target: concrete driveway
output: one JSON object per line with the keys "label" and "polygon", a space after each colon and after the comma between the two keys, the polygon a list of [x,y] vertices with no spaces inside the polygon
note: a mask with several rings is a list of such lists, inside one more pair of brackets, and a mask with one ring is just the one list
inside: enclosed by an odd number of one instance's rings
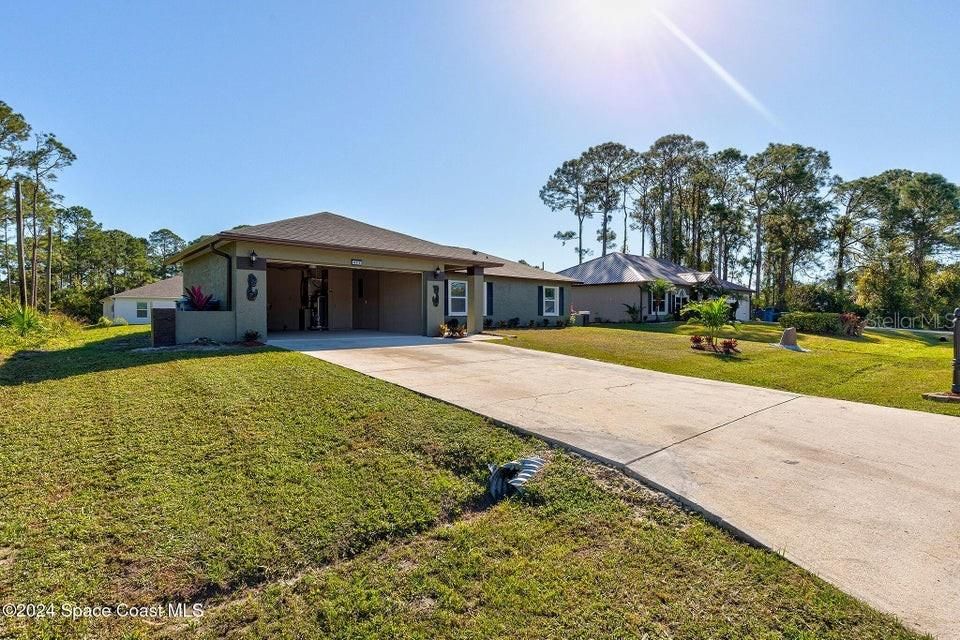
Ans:
{"label": "concrete driveway", "polygon": [[911,626],[943,638],[960,638],[960,419],[679,376],[481,342],[425,339],[414,344],[382,347],[371,341],[343,349],[293,341],[278,344],[466,408],[603,460],[675,496],[714,519],[784,556],[881,610],[895,614]]}

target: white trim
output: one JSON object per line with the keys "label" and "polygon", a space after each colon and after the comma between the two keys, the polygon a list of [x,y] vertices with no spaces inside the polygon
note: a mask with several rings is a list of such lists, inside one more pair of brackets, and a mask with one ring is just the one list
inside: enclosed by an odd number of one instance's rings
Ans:
{"label": "white trim", "polygon": [[[150,302],[146,300],[135,300],[135,314],[138,319],[144,319],[149,318],[150,312]],[[141,309],[140,308],[140,304],[144,305],[144,314],[142,317],[140,314]]]}
{"label": "white trim", "polygon": [[[559,316],[560,294],[559,295],[560,287],[558,286],[543,286],[543,298],[542,302],[543,310],[543,316],[548,317],[555,317]],[[553,290],[554,294],[552,299],[550,300],[554,305],[554,312],[547,312],[547,290]]]}
{"label": "white trim", "polygon": [[[464,280],[449,280],[447,289],[448,297],[448,316],[466,317],[468,315],[469,301],[469,288],[468,281]],[[454,284],[462,284],[464,288],[464,296],[454,296],[453,293]],[[454,307],[453,303],[454,299],[458,300],[463,299],[464,310],[461,312],[454,311]]]}

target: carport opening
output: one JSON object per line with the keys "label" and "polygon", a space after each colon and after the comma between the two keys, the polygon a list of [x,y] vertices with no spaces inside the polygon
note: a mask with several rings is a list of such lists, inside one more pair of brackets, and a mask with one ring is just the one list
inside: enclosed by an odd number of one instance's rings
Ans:
{"label": "carport opening", "polygon": [[419,335],[423,333],[421,273],[275,263],[270,262],[267,267],[267,318],[268,332],[365,330]]}

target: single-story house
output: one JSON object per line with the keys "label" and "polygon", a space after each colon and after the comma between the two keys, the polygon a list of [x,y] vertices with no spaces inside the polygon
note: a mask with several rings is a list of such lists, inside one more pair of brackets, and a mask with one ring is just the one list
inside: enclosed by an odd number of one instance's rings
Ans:
{"label": "single-story house", "polygon": [[184,293],[183,280],[181,274],[172,277],[105,297],[101,300],[103,307],[102,315],[111,320],[122,318],[131,324],[149,324],[153,308],[175,308],[178,301],[182,298]]}
{"label": "single-story house", "polygon": [[[665,319],[677,312],[690,300],[725,295],[735,307],[735,318],[744,321],[749,320],[751,313],[751,289],[742,285],[721,279],[711,272],[696,271],[663,259],[613,252],[558,272],[579,282],[571,287],[571,304],[578,311],[590,311],[592,320],[619,321],[630,320],[626,305],[636,305],[640,308],[642,319],[653,321]],[[656,297],[649,284],[660,279],[667,281],[671,287],[663,297]]]}
{"label": "single-story house", "polygon": [[523,325],[566,318],[565,305],[572,279],[467,248],[439,244],[327,212],[223,231],[199,240],[169,259],[168,263],[182,263],[184,287],[198,287],[216,300],[215,310],[195,311],[185,307],[164,316],[164,323],[175,322],[175,327],[154,325],[155,335],[174,336],[177,344],[203,337],[222,342],[241,340],[251,331],[264,336],[281,332],[358,329],[434,336],[443,322],[466,323],[469,333],[482,331],[485,315],[491,324],[516,318]]}

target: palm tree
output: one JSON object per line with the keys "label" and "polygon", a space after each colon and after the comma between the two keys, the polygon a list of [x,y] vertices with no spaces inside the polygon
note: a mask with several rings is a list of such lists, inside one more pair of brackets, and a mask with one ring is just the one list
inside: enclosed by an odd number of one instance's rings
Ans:
{"label": "palm tree", "polygon": [[730,313],[729,306],[726,300],[722,298],[709,299],[711,300],[689,302],[681,310],[682,316],[695,315],[704,327],[708,344],[717,352],[716,339],[725,326],[730,325],[735,331],[739,331],[739,327],[735,323],[730,321]]}

